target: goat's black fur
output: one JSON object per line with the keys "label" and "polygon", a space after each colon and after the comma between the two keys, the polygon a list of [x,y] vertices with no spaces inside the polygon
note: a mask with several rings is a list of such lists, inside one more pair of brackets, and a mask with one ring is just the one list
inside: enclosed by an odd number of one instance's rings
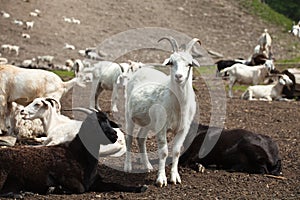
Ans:
{"label": "goat's black fur", "polygon": [[29,146],[23,146],[9,147],[0,149],[0,192],[2,195],[19,193],[21,191],[26,191],[44,194],[48,192],[50,188],[55,188],[54,192],[81,193],[88,191],[104,191],[113,190],[133,192],[143,192],[147,187],[129,187],[111,183],[103,183],[97,169],[100,144],[107,144],[116,142],[117,138],[117,134],[113,128],[117,128],[115,123],[109,120],[104,112],[99,111],[88,115],[86,119],[83,123],[78,134],[72,141],[62,144],[54,146],[43,146],[39,147]]}
{"label": "goat's black fur", "polygon": [[[251,173],[268,174],[279,175],[281,168],[281,160],[279,156],[278,148],[276,144],[270,137],[241,129],[226,130],[217,128],[212,128],[208,134],[208,126],[198,125],[197,137],[188,135],[184,145],[188,145],[188,142],[191,142],[179,161],[181,165],[194,167],[198,163],[206,167],[214,165],[219,169],[224,169],[230,171],[237,171]],[[199,152],[204,140],[209,135],[211,137],[217,134],[220,130],[220,136],[217,142],[210,152],[202,158],[199,158]]]}

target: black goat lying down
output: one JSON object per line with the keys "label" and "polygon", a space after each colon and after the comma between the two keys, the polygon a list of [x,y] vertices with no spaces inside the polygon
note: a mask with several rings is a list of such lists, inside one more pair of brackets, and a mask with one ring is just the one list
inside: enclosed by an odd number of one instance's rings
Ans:
{"label": "black goat lying down", "polygon": [[[188,147],[184,153],[180,158],[179,164],[183,166],[197,167],[199,163],[205,167],[215,165],[219,169],[224,169],[230,171],[236,171],[250,173],[266,174],[279,175],[281,171],[281,161],[276,143],[269,137],[264,135],[258,134],[242,129],[223,130],[219,128],[212,127],[208,134],[208,126],[198,125],[198,129],[196,137],[189,134],[186,139],[184,145]],[[214,147],[210,150],[209,144],[219,135],[220,135]],[[203,150],[210,152],[206,154],[203,154]],[[201,147],[205,140],[204,148]],[[201,153],[199,155],[200,149],[201,149]],[[197,126],[195,123],[193,126]]]}
{"label": "black goat lying down", "polygon": [[23,146],[9,147],[0,149],[0,192],[2,196],[11,195],[24,191],[33,192],[43,194],[49,193],[50,188],[56,193],[82,193],[88,191],[112,191],[141,192],[146,190],[147,186],[137,187],[123,186],[113,183],[104,183],[101,179],[100,175],[97,170],[100,144],[104,145],[116,142],[117,138],[117,134],[113,128],[119,127],[107,118],[106,114],[100,111],[90,111],[87,117],[83,123],[78,134],[72,141],[62,144],[54,146],[41,146],[37,147],[31,146]]}

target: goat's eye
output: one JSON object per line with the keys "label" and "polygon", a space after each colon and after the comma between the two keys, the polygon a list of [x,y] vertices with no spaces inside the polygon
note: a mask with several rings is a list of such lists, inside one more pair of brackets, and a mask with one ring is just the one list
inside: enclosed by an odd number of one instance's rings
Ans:
{"label": "goat's eye", "polygon": [[35,109],[36,108],[40,106],[40,105],[41,104],[37,103],[35,104],[34,105]]}

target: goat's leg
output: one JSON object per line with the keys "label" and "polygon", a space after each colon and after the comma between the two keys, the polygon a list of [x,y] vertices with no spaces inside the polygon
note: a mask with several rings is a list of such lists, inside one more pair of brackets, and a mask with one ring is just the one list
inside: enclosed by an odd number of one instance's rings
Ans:
{"label": "goat's leg", "polygon": [[113,87],[112,96],[112,103],[111,108],[112,112],[118,112],[117,104],[118,98],[118,84],[115,83]]}
{"label": "goat's leg", "polygon": [[181,150],[181,148],[182,146],[188,131],[188,128],[187,130],[183,130],[178,132],[175,137],[174,140],[173,150],[172,154],[172,160],[171,177],[170,182],[174,184],[179,183],[179,184],[181,183],[181,179],[180,176],[178,172],[178,163]]}
{"label": "goat's leg", "polygon": [[97,89],[95,95],[95,105],[94,103],[95,108],[98,108],[96,109],[101,110],[99,103],[99,99],[100,95],[103,90],[103,89],[100,82],[99,83],[97,87]]}
{"label": "goat's leg", "polygon": [[138,145],[140,150],[141,162],[147,170],[149,173],[152,169],[153,171],[153,168],[148,158],[146,145],[147,135],[149,130],[145,128],[141,128],[139,131],[138,136]]}
{"label": "goat's leg", "polygon": [[168,155],[168,151],[166,135],[166,128],[164,128],[159,132],[157,134],[158,149],[159,159],[159,164],[158,177],[156,181],[156,184],[160,187],[167,186],[167,179],[165,171],[165,167],[166,161]]}
{"label": "goat's leg", "polygon": [[134,124],[129,116],[129,114],[130,113],[126,112],[126,129],[127,133],[125,137],[126,141],[126,150],[124,166],[124,171],[126,172],[130,172],[132,171],[131,154],[131,149],[133,137]]}
{"label": "goat's leg", "polygon": [[7,107],[7,103],[6,99],[4,95],[0,95],[0,133],[2,133],[2,131],[7,131],[6,126],[6,116],[5,118]]}
{"label": "goat's leg", "polygon": [[94,78],[92,83],[91,90],[91,95],[89,104],[90,108],[96,108],[100,110],[100,108],[97,108],[97,103],[98,97],[102,91],[101,82],[100,84],[99,78]]}
{"label": "goat's leg", "polygon": [[229,97],[232,98],[233,96],[233,94],[232,89],[236,81],[236,78],[231,76],[230,78],[229,87]]}

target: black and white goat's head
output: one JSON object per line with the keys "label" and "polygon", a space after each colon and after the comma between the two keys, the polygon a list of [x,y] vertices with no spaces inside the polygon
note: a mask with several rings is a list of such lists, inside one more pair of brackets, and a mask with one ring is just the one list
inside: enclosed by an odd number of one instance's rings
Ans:
{"label": "black and white goat's head", "polygon": [[28,119],[32,120],[45,117],[45,113],[50,109],[54,110],[55,112],[59,114],[60,113],[61,105],[59,101],[54,98],[36,98],[28,105],[21,110],[20,113],[23,117],[24,119]]}
{"label": "black and white goat's head", "polygon": [[293,84],[293,82],[287,75],[283,74],[279,76],[279,82],[281,85],[288,86]]}
{"label": "black and white goat's head", "polygon": [[165,39],[169,41],[172,46],[173,50],[173,53],[164,61],[163,65],[167,65],[171,66],[171,79],[180,85],[186,83],[186,81],[192,81],[192,67],[194,66],[198,67],[200,66],[197,60],[193,58],[191,54],[191,50],[194,45],[198,42],[201,44],[200,40],[196,38],[192,39],[189,43],[185,45],[181,45],[180,49],[177,42],[173,37],[163,37],[157,42],[159,42]]}

